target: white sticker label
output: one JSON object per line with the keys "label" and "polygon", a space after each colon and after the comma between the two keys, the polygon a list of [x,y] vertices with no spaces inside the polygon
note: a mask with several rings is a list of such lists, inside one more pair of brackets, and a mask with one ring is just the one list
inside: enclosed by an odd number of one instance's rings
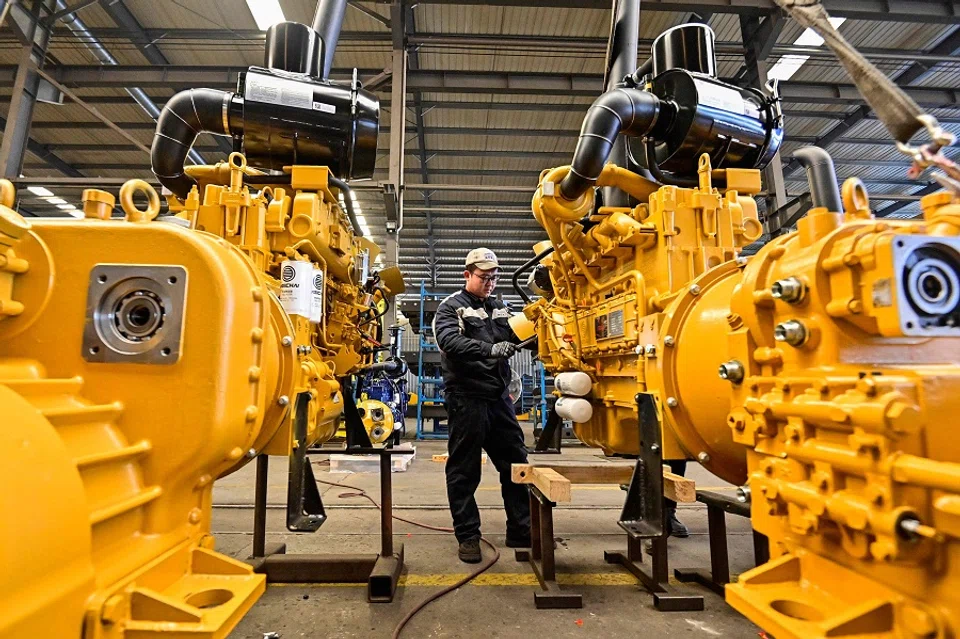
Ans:
{"label": "white sticker label", "polygon": [[733,113],[744,114],[744,102],[742,96],[737,90],[708,82],[695,80],[695,84],[698,92],[700,103],[709,106]]}
{"label": "white sticker label", "polygon": [[313,104],[313,91],[310,87],[294,81],[268,76],[251,73],[247,75],[245,93],[245,99],[256,102],[275,104],[300,108],[311,108]]}
{"label": "white sticker label", "polygon": [[313,102],[313,110],[331,114],[336,114],[336,107],[330,104],[319,102]]}
{"label": "white sticker label", "polygon": [[314,267],[310,262],[286,261],[281,264],[280,301],[285,311],[290,315],[298,315],[309,318],[311,313],[311,293]]}
{"label": "white sticker label", "polygon": [[361,277],[360,284],[365,283],[369,277],[370,263],[370,253],[369,249],[364,249],[360,251],[361,267]]}
{"label": "white sticker label", "polygon": [[318,323],[322,321],[324,301],[324,275],[322,270],[318,269],[314,269],[311,284],[311,305],[310,318],[311,322]]}

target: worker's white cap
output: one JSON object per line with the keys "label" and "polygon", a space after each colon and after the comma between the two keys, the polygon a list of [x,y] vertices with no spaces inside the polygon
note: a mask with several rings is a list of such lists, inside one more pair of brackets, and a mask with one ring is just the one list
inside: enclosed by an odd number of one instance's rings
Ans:
{"label": "worker's white cap", "polygon": [[497,256],[489,249],[481,247],[473,250],[468,253],[465,262],[466,267],[473,265],[482,270],[487,270],[499,268]]}

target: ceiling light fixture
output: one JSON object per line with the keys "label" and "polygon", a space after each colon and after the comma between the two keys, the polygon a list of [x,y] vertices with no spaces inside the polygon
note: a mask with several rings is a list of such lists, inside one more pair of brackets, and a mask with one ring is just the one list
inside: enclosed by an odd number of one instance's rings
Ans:
{"label": "ceiling light fixture", "polygon": [[26,189],[33,194],[40,197],[51,197],[55,195],[52,191],[44,187],[31,186]]}

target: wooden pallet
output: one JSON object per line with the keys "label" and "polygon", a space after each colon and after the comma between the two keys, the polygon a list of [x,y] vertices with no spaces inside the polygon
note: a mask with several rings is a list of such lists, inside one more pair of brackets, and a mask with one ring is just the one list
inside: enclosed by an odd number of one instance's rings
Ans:
{"label": "wooden pallet", "polygon": [[[571,484],[629,484],[635,468],[635,462],[538,462],[531,464],[512,464],[512,482],[535,485],[546,498],[556,503],[571,501]],[[665,465],[663,472],[664,484],[664,496],[677,502],[691,503],[696,501],[696,490],[695,481],[670,472]]]}

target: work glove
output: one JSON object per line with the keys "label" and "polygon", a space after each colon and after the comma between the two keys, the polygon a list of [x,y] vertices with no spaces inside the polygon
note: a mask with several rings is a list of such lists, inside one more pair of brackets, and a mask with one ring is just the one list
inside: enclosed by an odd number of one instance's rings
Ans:
{"label": "work glove", "polygon": [[503,341],[493,345],[491,349],[491,356],[498,358],[510,358],[516,351],[516,347],[512,342]]}

